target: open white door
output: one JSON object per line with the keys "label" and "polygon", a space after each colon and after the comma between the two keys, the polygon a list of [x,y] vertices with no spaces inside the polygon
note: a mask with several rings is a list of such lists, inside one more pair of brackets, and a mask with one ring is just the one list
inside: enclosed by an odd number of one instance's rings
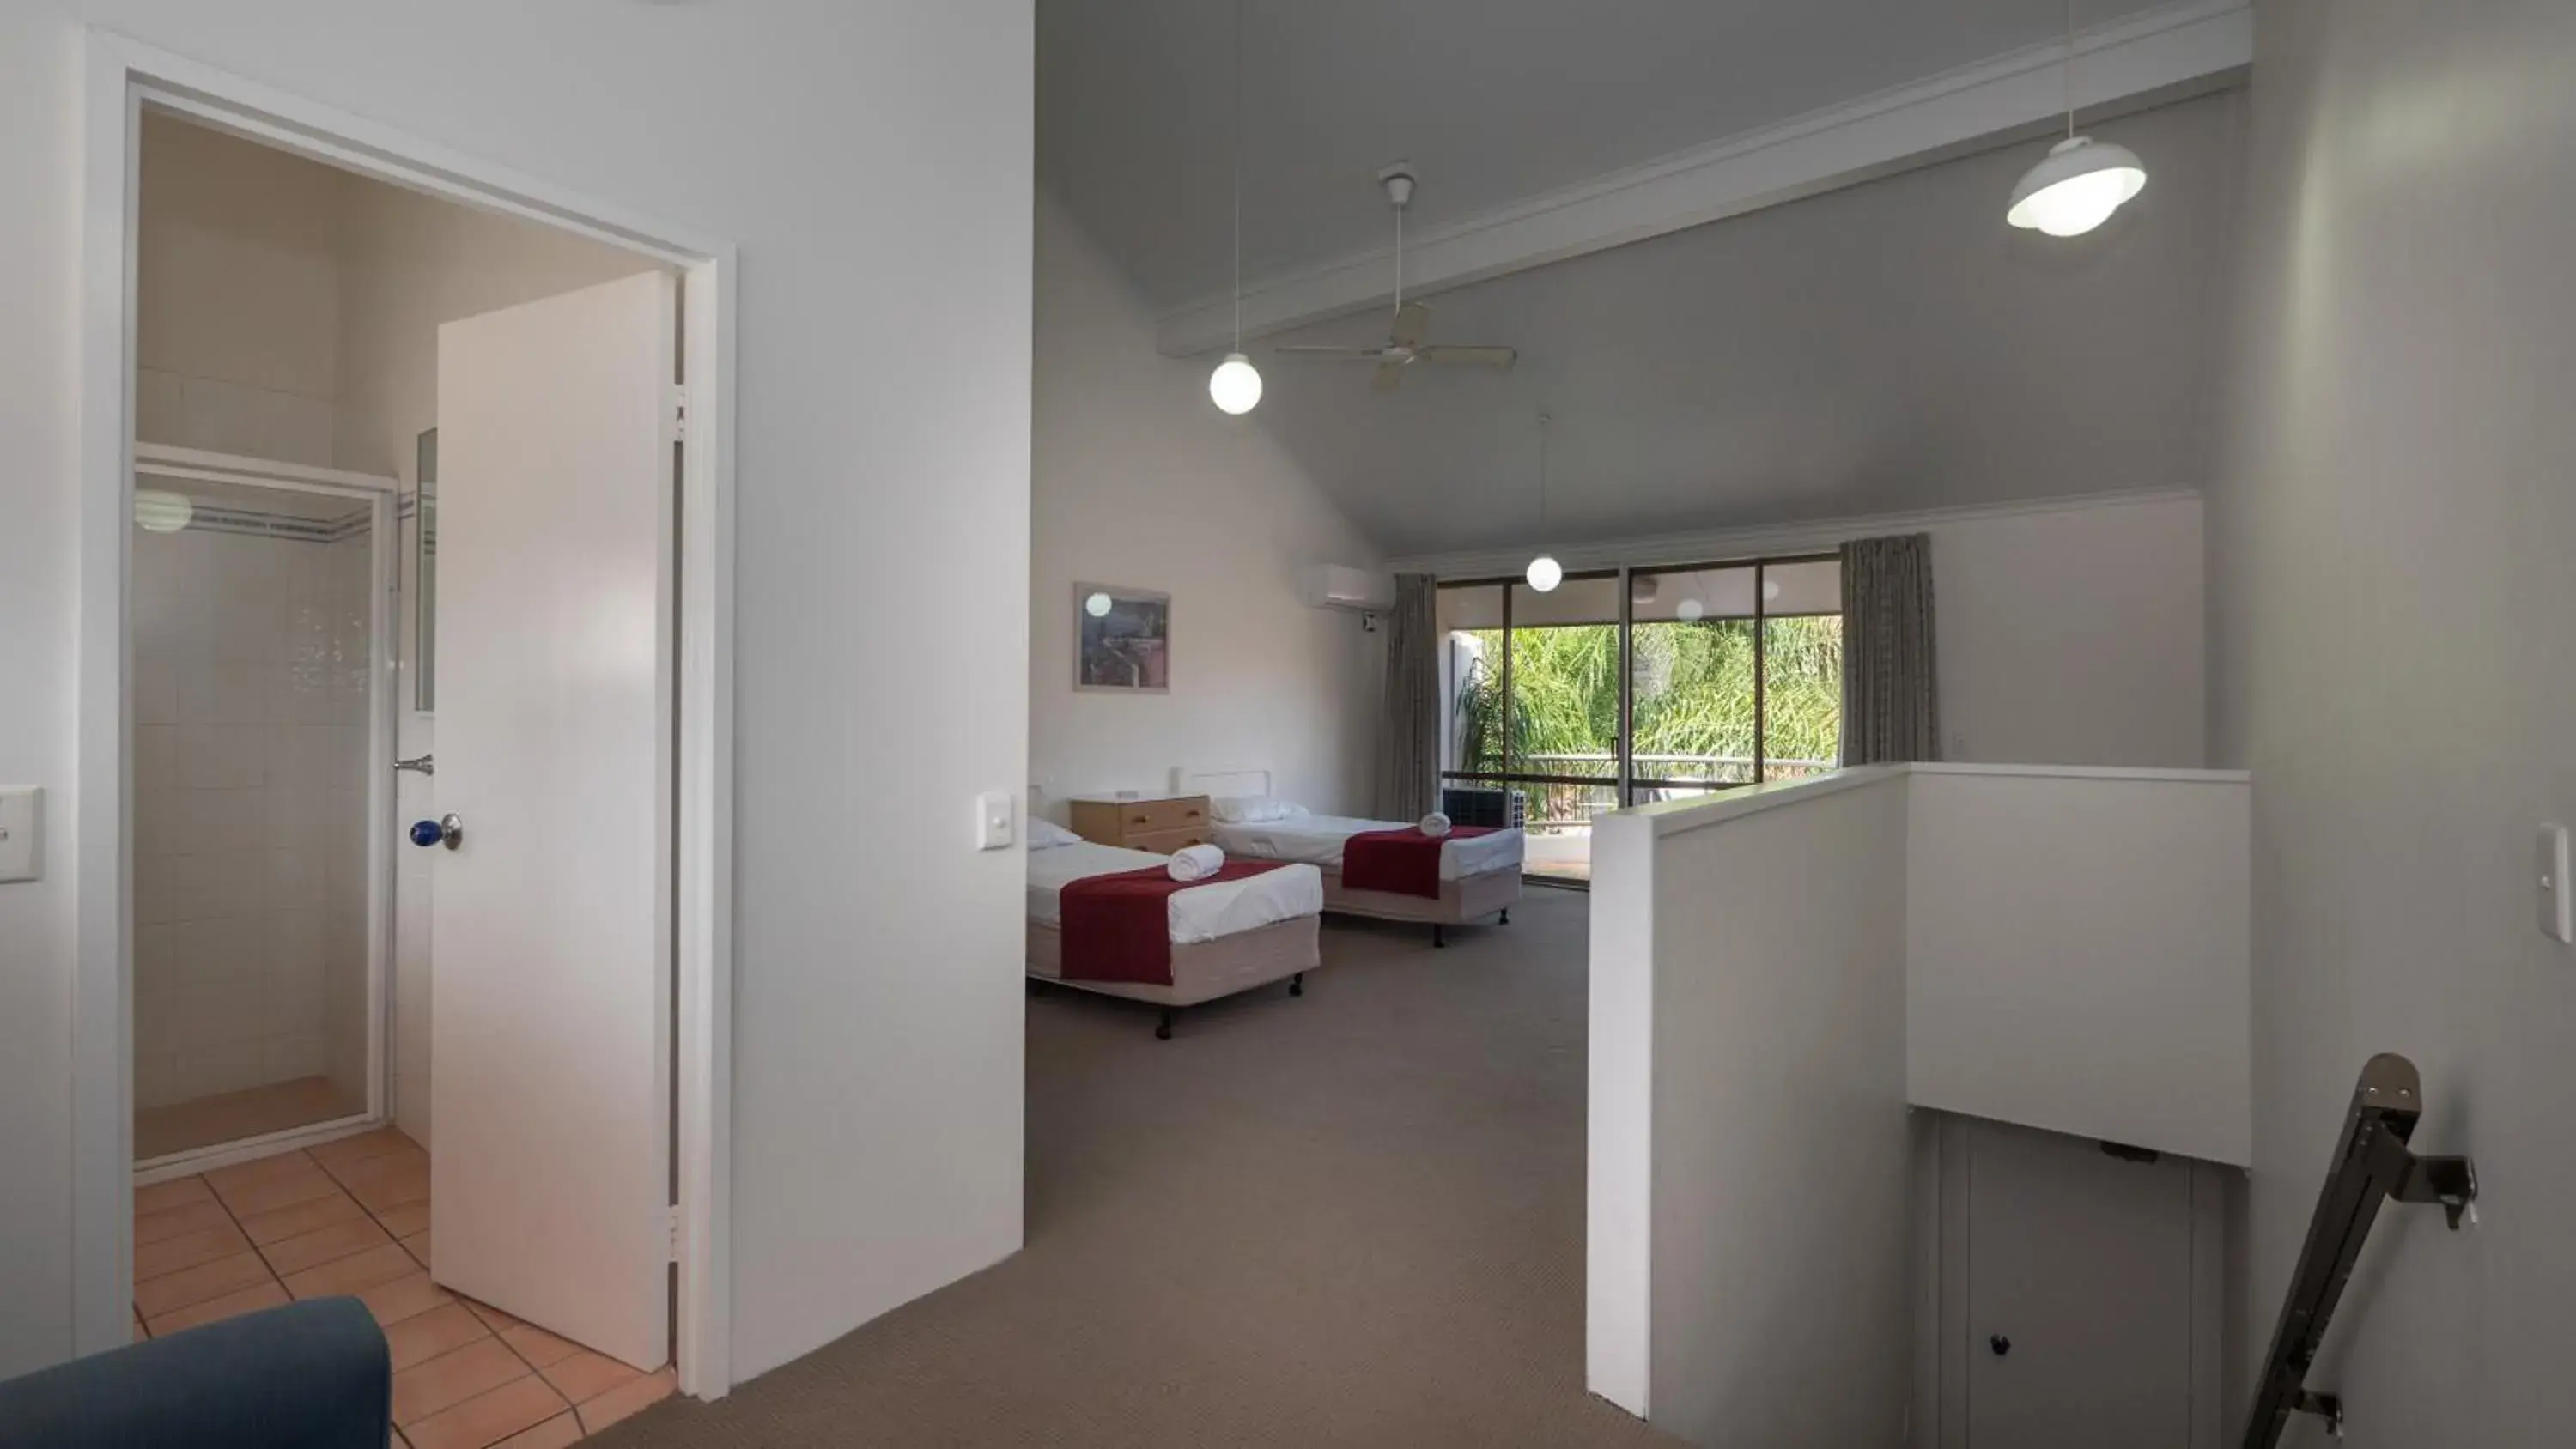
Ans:
{"label": "open white door", "polygon": [[440,1283],[643,1369],[669,1360],[671,1022],[672,536],[677,281],[659,271],[443,326],[439,335],[438,803],[462,824],[453,850],[438,850],[432,917],[433,1277]]}

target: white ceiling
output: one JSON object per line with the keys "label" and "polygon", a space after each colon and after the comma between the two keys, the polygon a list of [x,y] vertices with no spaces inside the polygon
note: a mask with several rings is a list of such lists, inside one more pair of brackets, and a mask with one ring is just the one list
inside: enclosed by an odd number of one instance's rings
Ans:
{"label": "white ceiling", "polygon": [[[2100,233],[2060,242],[2004,226],[2006,192],[2044,146],[2025,142],[1701,227],[1444,292],[1431,300],[1435,340],[1511,342],[1524,358],[1509,375],[1416,366],[1396,395],[1372,393],[1367,366],[1295,362],[1269,353],[1270,342],[1365,342],[1384,332],[1384,315],[1345,318],[1254,344],[1266,397],[1247,423],[1265,429],[1391,554],[1592,540],[2096,492],[2199,487],[2206,479],[2244,121],[2243,92],[2232,90],[2087,127],[2148,159],[2150,187]],[[1552,414],[1548,524],[1539,524],[1536,417]]]}
{"label": "white ceiling", "polygon": [[[1613,171],[2051,40],[2065,26],[2064,0],[1245,0],[1244,271],[1251,278],[1385,244],[1389,220],[1373,171],[1398,157],[1414,161],[1424,178],[1408,223],[1426,230]],[[1038,53],[1039,177],[1159,310],[1201,298],[1229,284],[1232,5],[1223,0],[1040,0]],[[2087,28],[2158,7],[2161,0],[2074,0],[2077,25]]]}

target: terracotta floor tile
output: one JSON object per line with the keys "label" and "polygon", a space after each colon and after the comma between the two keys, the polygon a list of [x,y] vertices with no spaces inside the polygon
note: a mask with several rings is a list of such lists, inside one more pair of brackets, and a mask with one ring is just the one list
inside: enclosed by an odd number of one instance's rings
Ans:
{"label": "terracotta floor tile", "polygon": [[381,1325],[389,1327],[431,1310],[455,1302],[452,1294],[434,1284],[426,1270],[415,1270],[407,1275],[365,1290],[357,1295]]}
{"label": "terracotta floor tile", "polygon": [[401,1239],[401,1244],[424,1269],[431,1268],[432,1236],[429,1231],[424,1231]]}
{"label": "terracotta floor tile", "polygon": [[219,1225],[137,1246],[134,1258],[134,1275],[138,1283],[234,1255],[251,1248],[250,1242],[234,1224],[228,1220]]}
{"label": "terracotta floor tile", "polygon": [[541,1372],[554,1387],[576,1405],[643,1376],[642,1371],[589,1350],[578,1349],[574,1353],[546,1366]]}
{"label": "terracotta floor tile", "polygon": [[484,1449],[563,1413],[570,1406],[541,1378],[531,1375],[516,1380],[404,1427],[403,1433],[415,1449]]}
{"label": "terracotta floor tile", "polygon": [[452,1301],[384,1327],[394,1370],[399,1371],[491,1335],[490,1329],[461,1304]]}
{"label": "terracotta floor tile", "polygon": [[134,1307],[148,1320],[273,1279],[256,1252],[245,1251],[137,1283]]}
{"label": "terracotta floor tile", "polygon": [[422,1151],[415,1142],[397,1128],[387,1127],[307,1149],[307,1154],[318,1164],[332,1172],[394,1151]]}
{"label": "terracotta floor tile", "polygon": [[532,1324],[521,1322],[501,1332],[500,1338],[535,1368],[542,1370],[582,1350],[576,1345]]}
{"label": "terracotta floor tile", "polygon": [[372,1212],[380,1213],[411,1204],[426,1202],[430,1196],[430,1175],[426,1161],[414,1162],[385,1157],[360,1164],[348,1171],[342,1182],[346,1189]]}
{"label": "terracotta floor tile", "polygon": [[176,1237],[234,1223],[232,1216],[211,1194],[156,1211],[142,1212],[143,1192],[137,1192],[138,1209],[135,1221],[135,1242],[138,1247]]}
{"label": "terracotta floor tile", "polygon": [[208,1184],[220,1197],[235,1188],[270,1182],[300,1175],[316,1166],[306,1154],[298,1149],[211,1170],[203,1175]]}
{"label": "terracotta floor tile", "polygon": [[281,1279],[344,1259],[392,1241],[373,1221],[362,1216],[266,1244],[259,1250]]}
{"label": "terracotta floor tile", "polygon": [[283,1288],[272,1279],[173,1312],[147,1317],[147,1326],[156,1338],[214,1321],[261,1309],[283,1305],[291,1301]]}
{"label": "terracotta floor tile", "polygon": [[289,1165],[273,1173],[229,1182],[209,1176],[217,1195],[238,1218],[245,1218],[335,1194],[339,1188],[330,1176],[297,1153],[291,1158],[270,1160],[245,1166],[262,1167],[281,1162]]}
{"label": "terracotta floor tile", "polygon": [[334,1190],[331,1194],[245,1217],[241,1221],[241,1226],[254,1244],[265,1245],[338,1223],[366,1219],[365,1210],[344,1192]]}
{"label": "terracotta floor tile", "polygon": [[575,1413],[564,1413],[504,1441],[495,1449],[562,1449],[581,1440],[585,1431]]}
{"label": "terracotta floor tile", "polygon": [[177,1207],[190,1202],[212,1200],[214,1195],[202,1177],[191,1176],[159,1183],[136,1189],[134,1193],[134,1210],[139,1217]]}
{"label": "terracotta floor tile", "polygon": [[393,1374],[392,1417],[396,1425],[407,1425],[530,1374],[528,1366],[497,1339],[485,1337]]}
{"label": "terracotta floor tile", "polygon": [[505,1311],[460,1294],[459,1298],[497,1333],[520,1325],[523,1321]]}
{"label": "terracotta floor tile", "polygon": [[671,1395],[676,1384],[673,1370],[665,1369],[637,1378],[579,1405],[577,1411],[584,1433],[594,1434]]}
{"label": "terracotta floor tile", "polygon": [[429,1230],[431,1223],[431,1207],[429,1201],[425,1200],[403,1205],[375,1214],[376,1218],[388,1233],[399,1239]]}
{"label": "terracotta floor tile", "polygon": [[396,1243],[386,1242],[375,1248],[282,1277],[285,1286],[297,1299],[357,1293],[420,1270]]}

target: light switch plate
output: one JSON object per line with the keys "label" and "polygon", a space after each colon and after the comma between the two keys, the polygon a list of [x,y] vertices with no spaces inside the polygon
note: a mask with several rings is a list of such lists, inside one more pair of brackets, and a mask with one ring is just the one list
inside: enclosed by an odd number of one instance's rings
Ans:
{"label": "light switch plate", "polygon": [[1005,790],[981,793],[975,800],[977,850],[986,851],[1005,849],[1015,844],[1015,803],[1013,795]]}
{"label": "light switch plate", "polygon": [[41,845],[43,811],[42,790],[38,787],[0,787],[0,882],[32,881],[40,878],[42,867]]}
{"label": "light switch plate", "polygon": [[2568,879],[2569,855],[2569,838],[2567,826],[2552,824],[2541,826],[2536,838],[2535,855],[2540,927],[2543,934],[2563,944],[2576,944],[2576,920],[2571,920],[2571,903]]}

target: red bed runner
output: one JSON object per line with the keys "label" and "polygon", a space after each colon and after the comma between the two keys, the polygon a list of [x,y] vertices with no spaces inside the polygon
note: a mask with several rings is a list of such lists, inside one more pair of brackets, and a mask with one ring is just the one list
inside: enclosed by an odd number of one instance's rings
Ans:
{"label": "red bed runner", "polygon": [[1427,836],[1417,825],[1398,829],[1355,833],[1346,840],[1341,865],[1342,883],[1346,889],[1376,891],[1434,899],[1440,896],[1439,865],[1443,841],[1450,838],[1472,838],[1495,833],[1495,827],[1453,826],[1445,837]]}
{"label": "red bed runner", "polygon": [[1228,861],[1214,875],[1190,882],[1173,880],[1164,866],[1080,878],[1065,885],[1060,892],[1061,976],[1065,980],[1172,985],[1168,898],[1178,891],[1245,878],[1281,868],[1282,862]]}

